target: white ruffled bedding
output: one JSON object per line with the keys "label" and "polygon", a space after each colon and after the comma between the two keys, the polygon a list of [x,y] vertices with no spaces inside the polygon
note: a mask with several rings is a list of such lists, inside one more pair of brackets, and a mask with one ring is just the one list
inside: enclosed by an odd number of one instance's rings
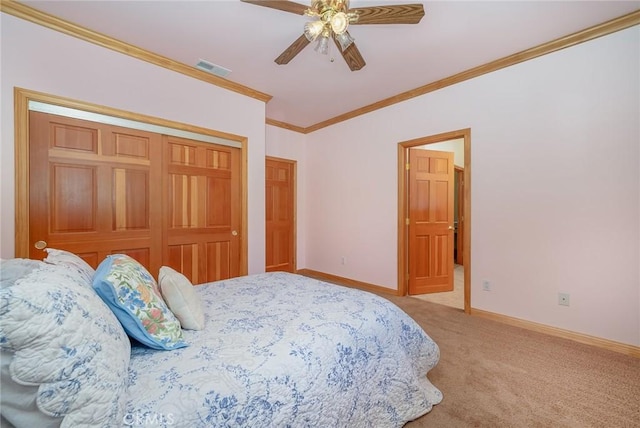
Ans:
{"label": "white ruffled bedding", "polygon": [[2,426],[31,427],[114,427],[123,420],[126,397],[126,378],[130,355],[130,342],[115,316],[94,292],[84,275],[67,265],[62,266],[24,259],[0,260],[0,334],[2,390],[1,402]]}
{"label": "white ruffled bedding", "polygon": [[196,288],[203,301],[206,328],[201,331],[183,331],[188,347],[171,351],[157,351],[135,345],[132,349],[129,371],[128,401],[124,422],[128,426],[216,427],[397,427],[426,413],[442,399],[442,393],[427,380],[426,373],[438,363],[439,348],[412,319],[389,301],[372,294],[286,273],[267,273],[202,285]]}

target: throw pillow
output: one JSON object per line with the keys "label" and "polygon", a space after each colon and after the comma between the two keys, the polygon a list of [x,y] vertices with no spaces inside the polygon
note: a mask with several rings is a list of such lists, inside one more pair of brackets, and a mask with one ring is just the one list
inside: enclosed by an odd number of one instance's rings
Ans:
{"label": "throw pillow", "polygon": [[99,266],[94,277],[93,286],[97,293],[112,310],[128,334],[139,342],[153,349],[169,350],[187,346],[184,342],[180,323],[161,298],[154,291],[157,285],[154,279],[141,264],[129,256],[123,254],[109,255]]}
{"label": "throw pillow", "polygon": [[192,284],[184,275],[167,266],[160,267],[158,279],[160,291],[169,307],[173,313],[178,319],[183,329],[200,330],[204,329],[204,315],[201,301]]}

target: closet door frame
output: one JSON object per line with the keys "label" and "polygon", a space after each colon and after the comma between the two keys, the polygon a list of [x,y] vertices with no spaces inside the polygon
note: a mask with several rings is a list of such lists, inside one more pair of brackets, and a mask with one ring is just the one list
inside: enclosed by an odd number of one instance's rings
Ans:
{"label": "closet door frame", "polygon": [[14,91],[15,175],[15,257],[28,258],[32,239],[29,232],[29,103],[33,101],[105,115],[183,131],[196,133],[215,138],[227,140],[239,144],[241,153],[241,181],[242,193],[241,200],[240,257],[240,275],[246,275],[248,270],[248,231],[247,152],[248,139],[245,137],[145,115],[112,108],[58,96],[16,87]]}

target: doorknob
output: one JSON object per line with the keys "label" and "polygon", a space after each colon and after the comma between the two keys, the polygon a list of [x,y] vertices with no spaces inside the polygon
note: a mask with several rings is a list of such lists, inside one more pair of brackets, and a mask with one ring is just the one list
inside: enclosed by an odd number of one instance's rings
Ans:
{"label": "doorknob", "polygon": [[234,236],[237,236],[238,234],[239,233],[235,230],[234,230],[230,233]]}
{"label": "doorknob", "polygon": [[453,226],[449,226],[448,229],[450,230],[454,230],[454,227]]}
{"label": "doorknob", "polygon": [[46,248],[47,247],[47,243],[45,242],[46,241],[40,240],[36,242],[35,241],[34,247],[39,250],[42,250]]}

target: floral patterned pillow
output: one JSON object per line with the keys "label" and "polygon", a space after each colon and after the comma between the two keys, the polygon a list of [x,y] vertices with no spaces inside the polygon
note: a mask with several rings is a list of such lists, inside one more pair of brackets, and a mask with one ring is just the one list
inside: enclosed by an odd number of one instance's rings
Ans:
{"label": "floral patterned pillow", "polygon": [[123,254],[115,254],[107,257],[99,266],[94,277],[93,286],[97,293],[112,310],[129,335],[141,343],[153,349],[169,350],[187,346],[184,341],[180,323],[161,298],[153,291],[158,288],[155,280],[143,266],[131,257]]}

